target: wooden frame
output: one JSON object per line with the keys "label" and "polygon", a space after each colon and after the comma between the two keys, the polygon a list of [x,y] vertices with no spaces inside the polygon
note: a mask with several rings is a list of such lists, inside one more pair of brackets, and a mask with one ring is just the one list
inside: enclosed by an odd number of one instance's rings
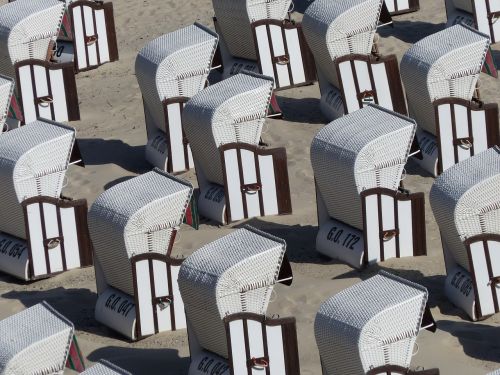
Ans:
{"label": "wooden frame", "polygon": [[[425,220],[425,200],[424,193],[417,193],[411,194],[406,191],[394,191],[382,188],[364,190],[361,194],[363,213],[364,229],[363,233],[365,245],[364,260],[365,265],[372,263],[374,258],[377,262],[392,258],[398,258],[406,256],[422,256],[427,254]],[[367,214],[369,210],[373,210],[377,206],[378,218],[374,218]],[[406,218],[402,215],[406,212]],[[378,237],[378,243],[374,238]]]}
{"label": "wooden frame", "polygon": [[340,89],[344,103],[344,110],[345,114],[351,113],[356,110],[363,108],[367,103],[377,104],[385,108],[407,116],[407,111],[399,69],[397,58],[395,55],[382,56],[368,55],[370,56],[352,54],[341,57],[335,60],[335,66],[337,73]]}
{"label": "wooden frame", "polygon": [[[244,143],[230,143],[219,147],[222,162],[228,222],[259,216],[291,214],[292,210],[288,175],[286,150],[283,148],[267,149]],[[237,182],[230,181],[229,176],[237,180]]]}
{"label": "wooden frame", "polygon": [[434,102],[436,125],[436,135],[439,153],[438,162],[438,174],[440,174],[445,170],[457,163],[485,150],[496,145],[500,145],[499,120],[499,111],[497,103],[485,104],[480,101],[469,101],[457,98],[444,98]]}
{"label": "wooden frame", "polygon": [[413,12],[420,10],[419,0],[385,0],[385,4],[387,5],[389,11],[392,16]]}
{"label": "wooden frame", "polygon": [[316,69],[314,58],[305,39],[301,24],[286,20],[281,21],[277,20],[267,19],[257,21],[251,24],[254,41],[256,48],[257,60],[259,71],[263,74],[274,78],[276,91],[294,87],[313,84],[317,80]]}
{"label": "wooden frame", "polygon": [[31,280],[46,278],[71,269],[91,266],[93,262],[92,247],[88,230],[87,217],[87,200],[74,200],[59,199],[43,196],[28,199],[22,202],[25,220],[29,261],[29,276]]}
{"label": "wooden frame", "polygon": [[43,60],[35,60],[31,59],[19,62],[14,65],[16,72],[16,86],[21,106],[23,110],[24,123],[29,123],[40,118],[46,118],[50,120],[61,122],[68,121],[75,121],[80,119],[79,104],[73,64],[69,63],[53,63]]}

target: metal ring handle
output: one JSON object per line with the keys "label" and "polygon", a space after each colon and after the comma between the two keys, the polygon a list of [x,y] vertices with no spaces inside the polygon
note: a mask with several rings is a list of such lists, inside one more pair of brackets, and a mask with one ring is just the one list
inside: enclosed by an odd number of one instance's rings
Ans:
{"label": "metal ring handle", "polygon": [[395,231],[388,231],[383,234],[383,241],[386,242],[392,240],[397,234],[397,232]]}
{"label": "metal ring handle", "polygon": [[257,358],[253,357],[250,359],[251,367],[260,368],[265,368],[269,367],[269,362],[266,358],[260,357],[262,358]]}
{"label": "metal ring handle", "polygon": [[41,107],[46,108],[50,106],[50,104],[52,104],[54,100],[53,101],[53,97],[49,96],[45,96],[37,99],[38,103]]}
{"label": "metal ring handle", "polygon": [[96,35],[92,36],[89,36],[85,37],[85,44],[88,46],[90,46],[96,43],[98,39],[98,36]]}
{"label": "metal ring handle", "polygon": [[461,147],[467,150],[471,149],[473,145],[472,144],[469,139],[462,139],[458,142],[460,142],[460,147]]}
{"label": "metal ring handle", "polygon": [[280,56],[275,58],[278,65],[286,65],[290,63],[290,58],[287,56]]}
{"label": "metal ring handle", "polygon": [[61,242],[59,239],[52,239],[48,241],[47,246],[48,249],[51,250],[59,246]]}

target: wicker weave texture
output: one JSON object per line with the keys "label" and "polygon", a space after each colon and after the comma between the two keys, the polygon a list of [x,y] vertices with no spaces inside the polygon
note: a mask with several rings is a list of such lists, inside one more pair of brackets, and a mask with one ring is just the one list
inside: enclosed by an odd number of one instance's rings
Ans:
{"label": "wicker weave texture", "polygon": [[8,115],[11,99],[13,93],[14,87],[14,82],[11,78],[0,75],[0,134],[3,132],[5,123]]}
{"label": "wicker weave texture", "polygon": [[103,270],[106,283],[130,295],[134,295],[132,269],[130,261],[131,256],[152,252],[166,255],[173,230],[181,224],[193,190],[191,184],[159,170],[155,170],[116,185],[99,196],[92,206],[88,215],[90,232],[96,256]]}
{"label": "wicker weave texture", "polygon": [[401,62],[401,76],[404,83],[407,95],[410,114],[421,128],[435,135],[436,131],[435,116],[433,102],[438,99],[452,97],[468,100],[472,99],[478,78],[480,74],[490,42],[489,38],[485,35],[464,25],[456,25],[425,38],[414,44],[405,54]]}
{"label": "wicker weave texture", "polygon": [[397,191],[416,130],[416,125],[413,120],[377,106],[371,105],[332,122],[319,131],[313,140],[311,147],[311,161],[316,181],[330,216],[359,229],[363,229],[362,204],[359,194],[365,190],[379,187]]}
{"label": "wicker weave texture", "polygon": [[75,129],[50,121],[36,121],[30,124],[10,131],[0,136],[0,212],[9,213],[0,215],[0,231],[25,239],[25,227],[23,211],[20,203],[26,199],[37,196],[46,196],[56,198],[60,196],[73,145],[75,140]]}
{"label": "wicker weave texture", "polygon": [[337,58],[351,54],[369,55],[372,49],[374,36],[376,31],[383,0],[316,0],[305,11],[302,24],[305,36],[317,63],[318,68],[331,84],[339,87],[338,80],[334,63]]}
{"label": "wicker weave texture", "polygon": [[57,312],[47,302],[42,302],[17,314],[0,321],[0,375],[35,374],[51,374],[63,372],[74,332],[73,324]]}
{"label": "wicker weave texture", "polygon": [[65,8],[65,3],[57,0],[17,0],[0,7],[0,45],[3,52],[0,56],[0,73],[9,76],[13,77],[14,73],[13,64],[19,61],[30,59],[36,59],[45,60],[49,49],[49,43],[57,37]]}
{"label": "wicker weave texture", "polygon": [[441,233],[442,239],[458,264],[471,272],[466,248],[462,243],[468,238],[485,233],[490,234],[500,234],[500,147],[494,147],[455,165],[447,170],[437,178],[432,187],[430,194],[430,203]]}
{"label": "wicker weave texture", "polygon": [[81,375],[133,375],[127,371],[122,369],[115,365],[105,360],[101,360],[101,361],[88,369],[81,373]]}
{"label": "wicker weave texture", "polygon": [[377,275],[342,291],[323,303],[316,317],[314,326],[316,341],[318,346],[325,375],[341,374],[346,375],[356,375],[363,374],[373,368],[386,365],[397,365],[407,368],[410,364],[413,349],[419,330],[428,297],[427,290],[421,286],[382,271]]}
{"label": "wicker weave texture", "polygon": [[238,142],[257,145],[259,142],[272,92],[273,82],[271,78],[257,74],[244,72],[222,81],[205,89],[193,97],[185,106],[182,119],[185,132],[189,140],[194,159],[201,168],[208,181],[224,185],[221,159],[219,151],[220,146],[229,143]]}
{"label": "wicker weave texture", "polygon": [[145,105],[152,116],[157,127],[164,131],[165,116],[162,101],[174,97],[191,97],[204,88],[210,71],[211,63],[217,47],[218,39],[217,34],[202,25],[195,23],[195,24],[161,36],[148,43],[139,53],[136,59],[135,66],[136,76],[143,95]]}
{"label": "wicker weave texture", "polygon": [[187,317],[201,346],[206,349],[227,358],[227,352],[226,333],[222,319],[227,315],[243,312],[265,314],[274,285],[277,281],[286,248],[285,241],[247,226],[206,245],[195,252],[184,261],[180,269],[178,281],[181,294],[185,305]]}
{"label": "wicker weave texture", "polygon": [[290,7],[292,0],[212,0],[218,27],[225,42],[232,56],[252,60],[257,60],[256,50],[251,27],[252,22],[267,19],[280,20],[284,20]]}

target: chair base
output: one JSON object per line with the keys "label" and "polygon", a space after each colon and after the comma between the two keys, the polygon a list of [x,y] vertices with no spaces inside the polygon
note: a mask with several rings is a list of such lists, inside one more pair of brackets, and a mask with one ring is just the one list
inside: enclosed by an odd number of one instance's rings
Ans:
{"label": "chair base", "polygon": [[184,307],[177,283],[177,278],[182,260],[155,253],[145,253],[131,258],[133,283],[134,287],[134,296],[129,295],[110,286],[106,287],[99,295],[95,310],[96,320],[127,337],[132,340],[139,340],[158,333],[186,328],[186,322]]}
{"label": "chair base", "polygon": [[[229,358],[226,359],[202,349],[191,353],[191,363],[188,374],[192,375],[211,374],[226,374],[255,373],[260,372],[271,375],[285,374],[290,375],[298,375],[300,372],[295,318],[269,319],[261,315],[246,313],[240,313],[227,316],[224,320],[227,334]],[[196,344],[194,335],[190,335],[190,349]]]}
{"label": "chair base", "polygon": [[[319,231],[316,240],[316,248],[318,252],[346,263],[356,268],[361,268],[365,266],[392,258],[397,258],[426,255],[424,197],[422,193],[395,192],[387,189],[376,188],[364,191],[361,195],[363,207],[363,214],[364,230],[362,231],[332,218],[320,220]],[[318,200],[322,198],[318,194]]]}
{"label": "chair base", "polygon": [[27,241],[4,234],[0,234],[0,255],[0,270],[6,273],[26,281],[47,278],[72,269],[91,266],[93,264],[91,243],[87,223],[87,204],[85,200],[73,201],[40,196],[28,199],[22,202],[26,224]]}
{"label": "chair base", "polygon": [[399,366],[389,365],[384,366],[372,369],[366,375],[397,375],[395,374],[404,375],[439,375],[440,373],[439,369],[417,370],[412,370]]}
{"label": "chair base", "polygon": [[468,253],[470,272],[455,264],[447,265],[447,276],[445,284],[445,293],[452,303],[466,312],[473,321],[485,319],[487,317],[500,312],[500,235],[490,234],[483,234],[467,239],[464,243]]}
{"label": "chair base", "polygon": [[94,69],[106,63],[119,60],[118,51],[112,3],[106,3],[84,0],[79,0],[71,3],[68,7],[62,26],[62,33],[53,57],[59,62],[70,62],[74,64],[75,73]]}

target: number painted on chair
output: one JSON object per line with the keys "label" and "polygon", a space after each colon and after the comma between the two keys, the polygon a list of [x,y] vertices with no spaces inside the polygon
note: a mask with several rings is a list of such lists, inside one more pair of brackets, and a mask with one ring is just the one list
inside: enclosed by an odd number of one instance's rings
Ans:
{"label": "number painted on chair", "polygon": [[473,282],[471,278],[467,275],[461,272],[457,272],[454,276],[451,282],[451,285],[461,292],[466,297],[470,295],[470,293],[473,289]]}
{"label": "number painted on chair", "polygon": [[[362,238],[352,233],[344,233],[344,229],[340,229],[335,226],[330,229],[327,235],[327,240],[331,241],[337,244],[340,244],[347,249],[354,250],[354,247]],[[342,240],[342,236],[345,234],[347,235]]]}
{"label": "number painted on chair", "polygon": [[135,304],[126,300],[123,300],[118,306],[118,302],[123,298],[119,296],[116,296],[116,294],[111,294],[107,300],[104,306],[112,311],[115,311],[125,317],[127,317],[130,312],[134,307],[135,309]]}
{"label": "number painted on chair", "polygon": [[217,361],[212,358],[205,356],[201,360],[197,367],[198,370],[206,374],[215,375],[221,375],[229,373],[229,366],[226,362]]}

